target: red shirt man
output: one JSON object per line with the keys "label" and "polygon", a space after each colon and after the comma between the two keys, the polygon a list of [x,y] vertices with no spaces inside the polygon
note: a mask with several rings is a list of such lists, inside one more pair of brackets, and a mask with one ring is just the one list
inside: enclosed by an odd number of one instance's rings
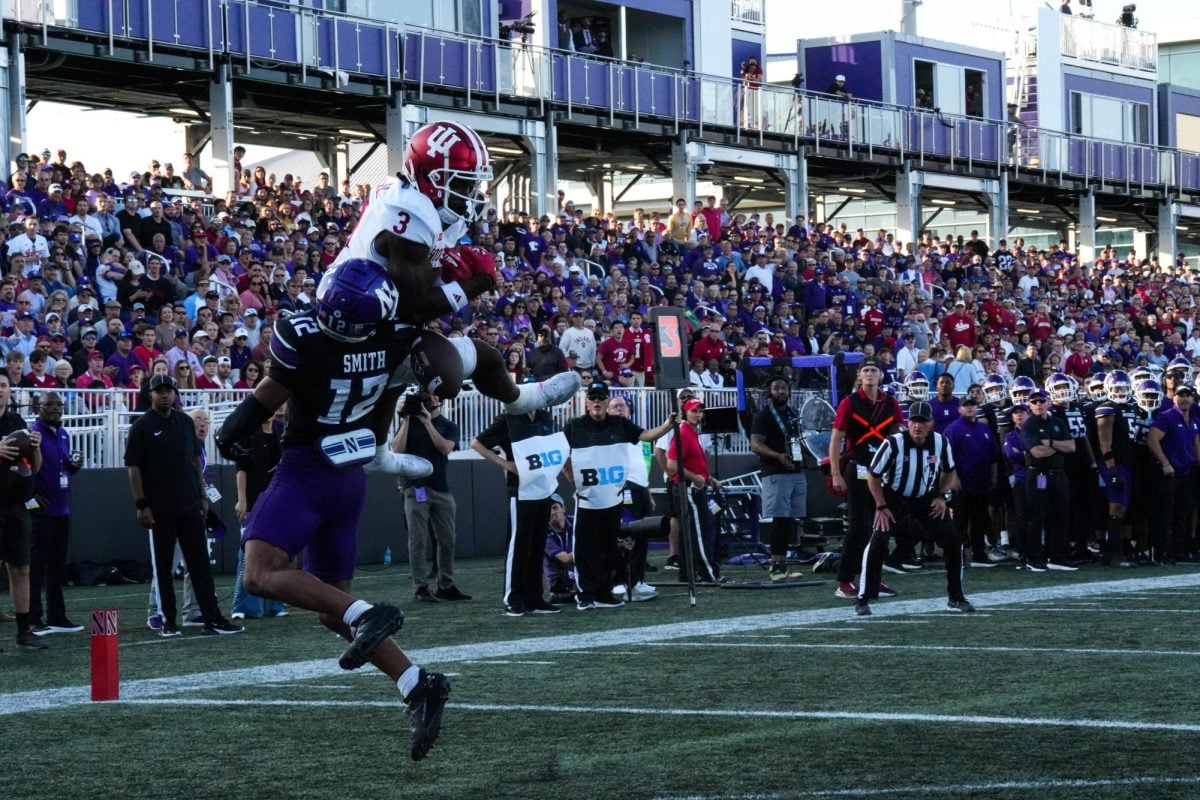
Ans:
{"label": "red shirt man", "polygon": [[881,334],[886,318],[884,314],[878,307],[872,307],[863,314],[863,322],[866,326],[868,338],[873,339]]}
{"label": "red shirt man", "polygon": [[601,343],[597,350],[597,358],[603,378],[607,381],[615,380],[621,369],[630,368],[633,358],[634,345],[633,338],[626,333],[624,324],[620,321],[613,321],[610,331],[610,337]]}
{"label": "red shirt man", "polygon": [[1065,365],[1066,373],[1076,378],[1081,381],[1087,378],[1093,364],[1093,360],[1091,356],[1087,354],[1082,345],[1077,344],[1074,348],[1074,352],[1067,359]]}
{"label": "red shirt man", "polygon": [[633,364],[630,368],[634,373],[635,385],[653,385],[653,370],[654,362],[652,337],[649,328],[642,328],[642,317],[640,313],[635,312],[630,314],[630,325],[627,334],[633,343],[634,357]]}
{"label": "red shirt man", "polygon": [[959,300],[955,306],[955,311],[947,316],[943,321],[941,329],[944,337],[956,348],[962,346],[972,347],[976,341],[976,327],[974,319],[966,312],[965,303]]}
{"label": "red shirt man", "polygon": [[708,323],[704,329],[704,335],[694,343],[691,353],[691,360],[698,359],[705,363],[713,359],[720,361],[726,353],[726,343],[720,339],[720,331],[715,323]]}

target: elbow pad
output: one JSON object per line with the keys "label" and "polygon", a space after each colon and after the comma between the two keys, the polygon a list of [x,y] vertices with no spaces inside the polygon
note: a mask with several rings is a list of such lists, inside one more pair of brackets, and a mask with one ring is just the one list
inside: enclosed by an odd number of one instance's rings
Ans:
{"label": "elbow pad", "polygon": [[255,396],[251,395],[241,402],[226,418],[215,438],[218,449],[222,456],[230,460],[235,460],[244,455],[244,448],[239,446],[242,441],[250,436],[274,415],[274,410],[268,409]]}

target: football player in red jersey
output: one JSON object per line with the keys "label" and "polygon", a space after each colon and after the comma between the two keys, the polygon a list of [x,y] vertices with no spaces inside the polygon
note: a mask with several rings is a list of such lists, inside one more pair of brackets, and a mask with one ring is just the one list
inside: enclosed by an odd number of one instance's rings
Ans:
{"label": "football player in red jersey", "polygon": [[[374,189],[353,236],[334,265],[353,259],[367,259],[383,266],[399,291],[401,302],[396,315],[398,322],[419,325],[465,307],[470,299],[493,288],[496,282],[495,259],[485,249],[457,244],[484,207],[486,184],[492,175],[489,156],[482,138],[471,127],[453,122],[433,122],[417,130],[406,146],[403,176],[389,180]],[[516,385],[507,374],[500,352],[473,339],[459,338],[448,342],[460,355],[462,377],[472,377],[477,388],[486,395],[507,402],[506,413],[521,413],[563,402],[579,389],[579,379],[571,373],[561,373],[541,383]],[[438,372],[446,360],[422,358],[423,348],[442,336],[427,330],[413,347],[412,377],[427,388],[440,379]],[[443,391],[438,394],[444,399],[453,396]]]}

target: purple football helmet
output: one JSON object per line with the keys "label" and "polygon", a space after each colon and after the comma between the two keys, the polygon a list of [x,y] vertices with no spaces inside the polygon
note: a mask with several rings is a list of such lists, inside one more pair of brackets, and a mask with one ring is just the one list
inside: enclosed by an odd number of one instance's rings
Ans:
{"label": "purple football helmet", "polygon": [[348,342],[361,342],[373,334],[378,324],[394,316],[398,306],[398,292],[383,267],[364,259],[354,259],[343,263],[325,274],[318,286],[314,300],[317,321],[323,332],[336,340]]}

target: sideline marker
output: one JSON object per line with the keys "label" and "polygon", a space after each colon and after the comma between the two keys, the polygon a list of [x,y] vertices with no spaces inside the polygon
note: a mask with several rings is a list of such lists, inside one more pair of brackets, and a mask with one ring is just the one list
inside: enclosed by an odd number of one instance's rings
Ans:
{"label": "sideline marker", "polygon": [[91,611],[91,701],[114,701],[119,699],[119,680],[118,613],[116,609],[100,609]]}

